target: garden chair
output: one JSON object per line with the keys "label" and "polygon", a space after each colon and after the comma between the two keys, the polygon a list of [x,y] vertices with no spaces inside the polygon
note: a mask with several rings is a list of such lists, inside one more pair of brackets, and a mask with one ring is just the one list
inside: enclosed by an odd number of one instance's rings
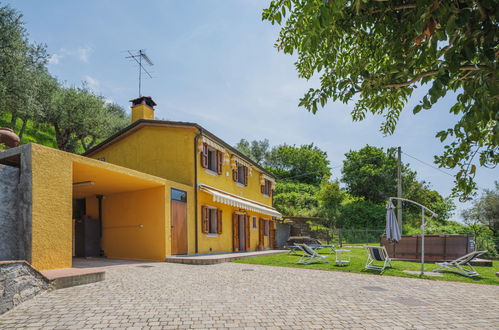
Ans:
{"label": "garden chair", "polygon": [[300,264],[310,264],[316,262],[329,262],[326,256],[323,256],[307,245],[305,244],[295,244],[299,249],[303,251],[303,255],[297,263]]}
{"label": "garden chair", "polygon": [[377,270],[383,272],[387,267],[391,267],[391,259],[388,254],[384,246],[366,246],[368,260],[366,262],[365,269]]}
{"label": "garden chair", "polygon": [[297,251],[300,251],[300,248],[298,246],[294,245],[288,245],[283,248],[288,250],[288,255],[293,255],[297,256],[302,255],[297,253]]}
{"label": "garden chair", "polygon": [[328,248],[330,250],[329,253],[330,254],[332,254],[336,252],[335,247],[336,249],[336,245],[322,244],[311,244],[307,245],[309,246],[315,250],[324,248]]}
{"label": "garden chair", "polygon": [[456,259],[452,261],[436,263],[439,267],[433,271],[435,272],[445,270],[451,271],[459,274],[465,276],[470,277],[481,276],[472,266],[470,262],[487,251],[475,251]]}

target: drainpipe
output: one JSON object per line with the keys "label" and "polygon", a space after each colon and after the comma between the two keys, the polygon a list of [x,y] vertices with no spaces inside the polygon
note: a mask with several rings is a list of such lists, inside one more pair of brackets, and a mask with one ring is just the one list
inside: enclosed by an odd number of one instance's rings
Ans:
{"label": "drainpipe", "polygon": [[197,255],[198,251],[198,230],[199,232],[198,225],[198,189],[197,191],[198,185],[197,165],[198,159],[198,140],[201,135],[202,135],[202,131],[200,128],[199,131],[196,135],[194,139],[194,193],[195,215],[195,252]]}

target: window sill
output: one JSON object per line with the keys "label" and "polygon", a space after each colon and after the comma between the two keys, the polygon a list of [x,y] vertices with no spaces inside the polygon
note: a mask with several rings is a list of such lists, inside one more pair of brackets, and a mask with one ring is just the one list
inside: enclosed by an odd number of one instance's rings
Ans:
{"label": "window sill", "polygon": [[266,197],[270,197],[270,195],[263,193],[263,196]]}
{"label": "window sill", "polygon": [[214,176],[218,176],[218,173],[214,171],[209,169],[205,169],[205,172],[209,174]]}
{"label": "window sill", "polygon": [[243,183],[237,182],[236,181],[236,185],[240,187],[246,187]]}
{"label": "window sill", "polygon": [[205,236],[209,238],[214,238],[218,237],[219,234],[213,233],[206,233]]}

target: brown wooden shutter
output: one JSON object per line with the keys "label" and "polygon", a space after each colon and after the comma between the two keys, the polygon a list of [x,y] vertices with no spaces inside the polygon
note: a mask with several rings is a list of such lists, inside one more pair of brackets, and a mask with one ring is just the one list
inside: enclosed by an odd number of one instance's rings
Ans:
{"label": "brown wooden shutter", "polygon": [[202,232],[205,233],[209,233],[209,208],[206,206],[202,206]]}
{"label": "brown wooden shutter", "polygon": [[217,232],[218,234],[222,234],[222,211],[221,209],[217,209]]}
{"label": "brown wooden shutter", "polygon": [[203,143],[203,149],[201,153],[201,166],[204,168],[208,168],[208,147],[207,143]]}
{"label": "brown wooden shutter", "polygon": [[247,215],[245,215],[245,243],[246,251],[249,251],[251,247],[250,232],[250,217]]}
{"label": "brown wooden shutter", "polygon": [[233,215],[233,251],[238,251],[239,245],[238,225],[238,216],[235,212]]}
{"label": "brown wooden shutter", "polygon": [[249,173],[248,169],[249,170],[247,166],[245,166],[243,167],[244,171],[243,169],[244,177],[244,185],[248,185],[248,171]]}
{"label": "brown wooden shutter", "polygon": [[269,220],[269,244],[271,249],[275,248],[275,226],[274,222]]}
{"label": "brown wooden shutter", "polygon": [[259,245],[264,246],[264,221],[261,217],[259,220]]}
{"label": "brown wooden shutter", "polygon": [[236,183],[238,180],[238,169],[236,168],[237,169],[233,169],[233,179]]}
{"label": "brown wooden shutter", "polygon": [[217,151],[217,172],[219,175],[222,174],[223,166],[223,153],[219,151]]}
{"label": "brown wooden shutter", "polygon": [[261,185],[261,193],[264,194],[265,192],[265,185]]}

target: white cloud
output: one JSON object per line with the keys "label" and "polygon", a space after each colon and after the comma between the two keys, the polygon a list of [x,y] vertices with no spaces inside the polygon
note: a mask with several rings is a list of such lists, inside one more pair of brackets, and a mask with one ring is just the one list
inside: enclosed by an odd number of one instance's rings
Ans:
{"label": "white cloud", "polygon": [[53,64],[55,65],[59,63],[59,62],[64,56],[60,54],[53,54],[49,57],[48,62],[49,64]]}
{"label": "white cloud", "polygon": [[75,52],[78,57],[80,61],[87,63],[89,59],[90,54],[94,51],[93,50],[91,47],[79,47]]}
{"label": "white cloud", "polygon": [[76,49],[72,49],[60,48],[58,52],[51,55],[47,63],[56,65],[60,63],[63,58],[75,58],[81,62],[88,63],[90,56],[93,51],[92,47],[85,46],[84,48],[83,46]]}
{"label": "white cloud", "polygon": [[90,76],[86,75],[84,76],[84,80],[87,84],[89,88],[95,92],[100,88],[100,84],[99,80],[96,79]]}

